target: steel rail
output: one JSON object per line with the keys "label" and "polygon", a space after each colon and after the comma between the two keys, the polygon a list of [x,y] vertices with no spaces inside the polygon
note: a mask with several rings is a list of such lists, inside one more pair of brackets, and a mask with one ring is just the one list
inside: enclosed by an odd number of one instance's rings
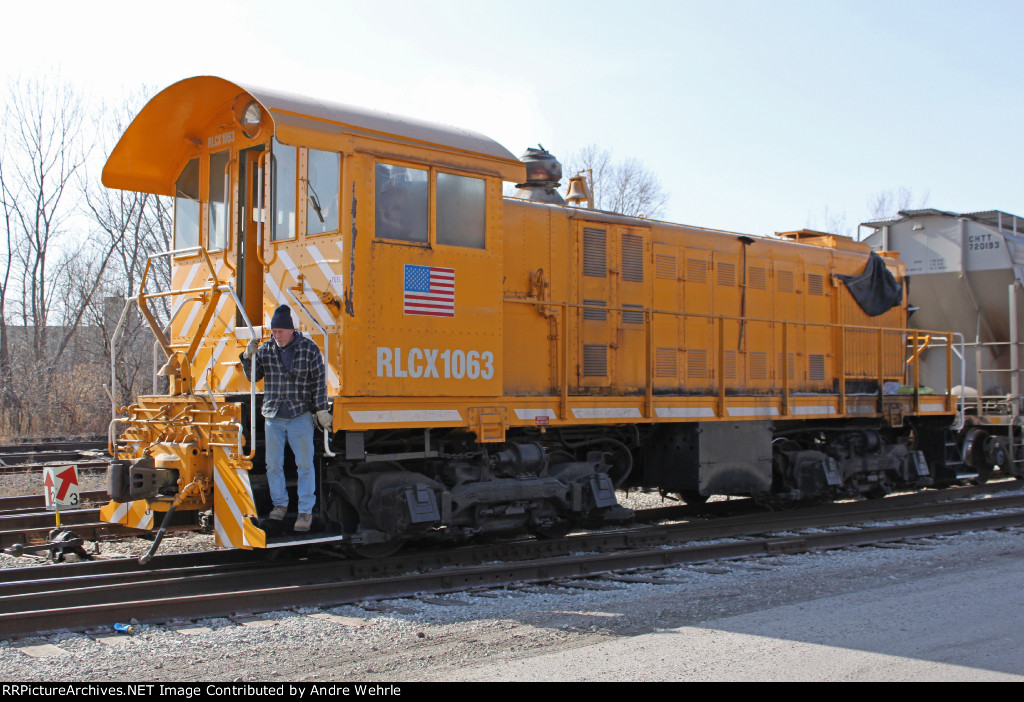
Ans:
{"label": "steel rail", "polygon": [[[844,524],[868,518],[898,518],[927,513],[928,505],[912,505],[904,509],[865,510],[839,509],[834,514],[784,515],[758,520],[728,520],[732,524],[676,525],[597,533],[557,540],[481,546],[430,553],[418,553],[373,561],[325,559],[320,560],[236,563],[228,567],[200,566],[107,575],[95,574],[79,578],[25,580],[0,584],[0,637],[57,629],[102,626],[131,617],[144,622],[229,615],[241,611],[263,611],[298,606],[333,605],[377,599],[576,577],[586,577],[618,570],[666,566],[728,558],[860,545],[969,530],[1024,526],[1024,496],[1012,496],[972,502],[943,503],[935,507],[944,512],[1016,508],[1017,512],[823,533],[749,539],[709,545],[692,545],[693,540],[762,534],[767,531]],[[496,555],[515,562],[493,563]],[[683,545],[665,546],[683,540]]]}

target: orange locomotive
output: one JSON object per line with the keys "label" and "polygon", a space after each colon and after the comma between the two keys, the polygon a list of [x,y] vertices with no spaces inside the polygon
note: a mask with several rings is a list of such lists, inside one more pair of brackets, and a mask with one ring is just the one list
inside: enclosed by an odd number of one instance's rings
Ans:
{"label": "orange locomotive", "polygon": [[[145,396],[116,412],[111,425],[111,498],[103,517],[142,528],[196,522],[211,509],[218,543],[244,548],[317,540],[337,540],[362,553],[382,553],[414,538],[463,538],[483,532],[559,533],[573,525],[621,520],[630,515],[616,503],[615,487],[641,486],[701,501],[711,494],[747,495],[778,501],[885,492],[898,485],[917,486],[957,479],[957,461],[946,454],[943,438],[955,418],[953,335],[907,330],[903,267],[895,258],[869,259],[866,246],[841,237],[800,230],[771,240],[566,206],[553,188],[560,174],[545,153],[533,152],[528,165],[480,134],[238,85],[212,76],[173,84],[150,101],[126,131],[103,170],[106,186],[176,197],[171,289],[142,291],[135,301],[167,355],[168,395]],[[334,422],[317,446],[317,497],[313,530],[304,536],[267,534],[269,499],[262,457],[261,385],[247,382],[238,357],[252,338],[267,338],[271,312],[282,303],[291,306],[297,325],[323,351]],[[916,378],[923,353],[945,360],[947,386],[923,392]],[[869,316],[849,290],[889,285],[887,299]],[[158,319],[152,308],[161,297],[170,299],[171,320]],[[519,184],[519,197],[502,197],[505,181]],[[862,276],[851,286],[837,276]]]}

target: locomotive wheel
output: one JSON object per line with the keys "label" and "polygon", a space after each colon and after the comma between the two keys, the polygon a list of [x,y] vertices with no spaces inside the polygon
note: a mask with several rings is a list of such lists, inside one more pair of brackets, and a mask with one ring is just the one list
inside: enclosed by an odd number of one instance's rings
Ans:
{"label": "locomotive wheel", "polygon": [[676,493],[685,504],[693,506],[697,506],[705,504],[711,496],[703,495],[697,490],[684,490]]}
{"label": "locomotive wheel", "polygon": [[972,482],[976,484],[984,484],[989,480],[995,468],[987,457],[986,445],[993,440],[984,429],[972,428],[967,434],[964,441],[963,456],[964,462],[976,472],[977,476]]}

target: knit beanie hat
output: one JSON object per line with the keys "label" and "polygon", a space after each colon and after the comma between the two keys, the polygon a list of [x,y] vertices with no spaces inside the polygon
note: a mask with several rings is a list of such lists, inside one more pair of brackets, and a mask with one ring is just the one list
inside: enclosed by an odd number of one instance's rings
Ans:
{"label": "knit beanie hat", "polygon": [[270,327],[272,329],[294,329],[290,308],[286,305],[280,305],[275,311],[273,315]]}

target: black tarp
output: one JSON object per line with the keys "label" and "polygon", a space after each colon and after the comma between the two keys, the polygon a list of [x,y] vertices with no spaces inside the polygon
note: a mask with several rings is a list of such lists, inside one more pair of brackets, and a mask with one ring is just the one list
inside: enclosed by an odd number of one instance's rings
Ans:
{"label": "black tarp", "polygon": [[879,316],[902,302],[902,283],[898,282],[889,271],[881,257],[872,251],[864,271],[858,275],[846,275],[836,274],[846,285],[851,294],[864,312],[870,316]]}

